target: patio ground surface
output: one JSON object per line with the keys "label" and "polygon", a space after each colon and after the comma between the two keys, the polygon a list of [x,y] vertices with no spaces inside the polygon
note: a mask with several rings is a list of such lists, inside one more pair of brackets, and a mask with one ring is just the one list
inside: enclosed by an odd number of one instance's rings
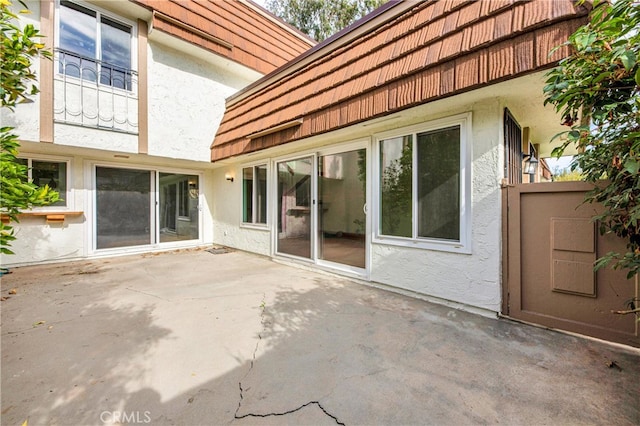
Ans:
{"label": "patio ground surface", "polygon": [[168,424],[172,425],[251,424],[428,424],[451,425],[482,424],[640,424],[640,352],[504,320],[487,318],[381,290],[336,277],[276,263],[269,259],[240,252],[213,254],[202,249],[19,268],[2,278],[2,334],[1,425],[39,424]]}

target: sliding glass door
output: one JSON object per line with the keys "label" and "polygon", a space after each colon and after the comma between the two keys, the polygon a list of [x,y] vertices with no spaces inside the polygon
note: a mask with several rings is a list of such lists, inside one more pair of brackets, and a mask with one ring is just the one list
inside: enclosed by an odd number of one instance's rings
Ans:
{"label": "sliding glass door", "polygon": [[313,156],[299,159],[277,163],[277,181],[278,199],[276,252],[308,259],[312,257],[312,246],[311,231],[313,218],[312,211],[313,205],[312,188]]}
{"label": "sliding glass door", "polygon": [[366,204],[367,170],[366,149],[363,144],[355,144],[351,150],[333,150],[302,158],[277,162],[277,224],[276,253],[310,260],[316,263],[361,274],[366,270],[367,221]]}
{"label": "sliding glass door", "polygon": [[156,171],[97,166],[95,170],[96,189],[95,194],[95,233],[96,249],[107,249],[195,240],[200,239],[199,176],[194,174],[166,173]]}
{"label": "sliding glass door", "polygon": [[366,149],[319,156],[318,159],[318,260],[342,264],[364,269],[366,256]]}

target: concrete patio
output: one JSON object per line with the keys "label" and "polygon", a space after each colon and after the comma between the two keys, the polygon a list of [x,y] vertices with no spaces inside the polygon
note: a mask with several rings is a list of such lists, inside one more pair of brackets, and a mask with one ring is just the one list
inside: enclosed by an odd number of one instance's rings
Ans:
{"label": "concrete patio", "polygon": [[487,318],[376,289],[333,276],[283,265],[264,258],[240,252],[212,254],[201,249],[13,269],[2,281],[2,351],[2,425],[76,424],[168,424],[172,425],[249,424],[563,424],[640,424],[640,352],[503,320]]}

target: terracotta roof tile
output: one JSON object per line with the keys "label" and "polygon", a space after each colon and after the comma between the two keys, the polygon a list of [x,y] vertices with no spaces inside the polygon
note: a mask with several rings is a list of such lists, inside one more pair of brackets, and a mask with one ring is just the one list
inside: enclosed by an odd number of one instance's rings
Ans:
{"label": "terracotta roof tile", "polygon": [[546,53],[553,47],[559,44],[585,20],[586,10],[576,7],[571,0],[488,1],[448,0],[416,3],[400,15],[390,17],[388,21],[344,45],[333,49],[328,44],[326,53],[304,67],[229,104],[212,148],[212,160],[224,158],[223,154],[231,151],[236,155],[258,149],[243,142],[249,134],[268,129],[299,117],[304,117],[303,124],[262,138],[273,146],[335,129],[416,105],[550,66],[567,52],[562,50],[550,58]]}

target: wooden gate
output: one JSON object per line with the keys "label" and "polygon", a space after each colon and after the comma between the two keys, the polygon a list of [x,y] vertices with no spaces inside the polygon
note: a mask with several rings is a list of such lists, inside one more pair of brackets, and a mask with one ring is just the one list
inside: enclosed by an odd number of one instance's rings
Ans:
{"label": "wooden gate", "polygon": [[599,257],[610,251],[625,252],[624,242],[611,235],[600,236],[595,223],[591,219],[599,207],[591,204],[583,204],[584,194],[590,188],[588,184],[580,182],[558,182],[556,183],[520,184],[505,188],[504,206],[506,222],[503,227],[504,268],[503,273],[503,314],[516,319],[635,346],[640,346],[637,321],[635,315],[617,315],[610,311],[628,309],[627,303],[638,298],[638,280],[626,280],[626,271],[616,271],[608,268],[593,272],[593,262]]}

